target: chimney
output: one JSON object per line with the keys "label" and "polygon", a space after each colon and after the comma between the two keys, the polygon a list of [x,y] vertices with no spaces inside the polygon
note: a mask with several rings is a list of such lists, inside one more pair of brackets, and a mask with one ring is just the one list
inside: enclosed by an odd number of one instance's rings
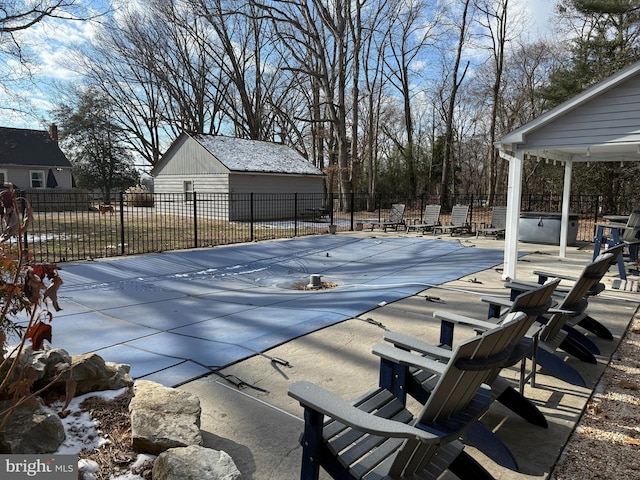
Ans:
{"label": "chimney", "polygon": [[59,140],[58,135],[58,129],[56,124],[52,123],[49,127],[49,134],[53,141],[57,144]]}

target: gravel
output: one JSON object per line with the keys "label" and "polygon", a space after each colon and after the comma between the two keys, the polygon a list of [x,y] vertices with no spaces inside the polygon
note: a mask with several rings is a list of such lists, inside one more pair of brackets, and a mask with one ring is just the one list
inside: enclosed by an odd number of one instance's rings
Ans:
{"label": "gravel", "polygon": [[637,458],[640,451],[640,427],[638,423],[640,415],[640,315],[637,311],[625,335],[613,356],[610,363],[587,405],[584,413],[571,436],[550,478],[557,480],[597,480],[640,479],[640,463]]}

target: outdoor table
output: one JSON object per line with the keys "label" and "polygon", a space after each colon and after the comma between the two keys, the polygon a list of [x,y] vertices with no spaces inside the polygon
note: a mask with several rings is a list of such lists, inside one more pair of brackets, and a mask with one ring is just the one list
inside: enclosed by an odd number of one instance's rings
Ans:
{"label": "outdoor table", "polygon": [[[594,242],[594,251],[592,261],[600,254],[603,239],[605,230],[609,229],[614,245],[618,245],[620,242],[620,232],[627,228],[626,226],[629,216],[611,215],[603,216],[603,220],[607,220],[607,223],[596,223],[597,230]],[[623,256],[621,254],[618,259],[618,267],[621,280],[626,280],[626,273]]]}

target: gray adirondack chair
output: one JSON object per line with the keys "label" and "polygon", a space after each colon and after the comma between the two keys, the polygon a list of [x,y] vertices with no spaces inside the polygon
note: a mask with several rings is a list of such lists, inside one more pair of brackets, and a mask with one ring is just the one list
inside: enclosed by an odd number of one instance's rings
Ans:
{"label": "gray adirondack chair", "polygon": [[407,224],[406,229],[407,234],[412,230],[420,230],[425,234],[428,230],[432,230],[440,224],[439,218],[440,216],[441,206],[437,204],[431,205],[426,205],[424,212],[423,218],[420,222],[412,224]]}
{"label": "gray adirondack chair", "polygon": [[[583,361],[594,364],[598,362],[594,355],[599,353],[598,347],[584,335],[573,327],[587,316],[588,298],[593,291],[597,290],[599,283],[610,267],[613,255],[605,252],[583,268],[582,272],[568,292],[558,299],[558,305],[550,310],[548,315],[539,317],[539,321],[542,325],[536,338],[539,347],[535,349],[534,369],[538,363],[552,375],[574,385],[586,387],[586,383],[579,372],[554,353],[559,349]],[[506,285],[515,292],[521,292],[536,285],[535,283],[521,282],[511,282]]]}
{"label": "gray adirondack chair", "polygon": [[[493,399],[497,400],[531,423],[546,428],[548,424],[544,416],[535,405],[522,395],[526,378],[526,358],[531,354],[534,347],[532,341],[525,340],[525,336],[540,316],[548,311],[553,304],[552,295],[561,279],[551,279],[545,284],[520,294],[514,300],[498,297],[482,297],[483,301],[489,303],[489,317],[492,321],[484,321],[450,312],[436,311],[433,316],[441,320],[441,345],[448,347],[444,348],[431,345],[419,339],[398,332],[390,331],[385,332],[384,339],[400,349],[416,352],[443,361],[449,360],[454,339],[455,325],[460,324],[486,330],[495,326],[495,321],[500,321],[513,312],[524,312],[526,317],[514,339],[516,347],[504,367],[515,365],[521,362],[520,391],[516,391],[507,380],[499,376],[502,367],[493,369],[486,382],[491,387]],[[470,427],[463,437],[465,443],[472,445],[499,464],[513,470],[518,470],[517,462],[507,446],[490,430],[479,422]],[[426,402],[438,377],[431,372],[412,368],[403,389],[410,395],[422,403]],[[506,313],[500,314],[503,308],[507,309]]]}
{"label": "gray adirondack chair", "polygon": [[[304,408],[305,427],[301,442],[303,448],[301,474],[303,480],[318,479],[321,467],[334,479],[437,479],[446,468],[461,479],[489,479],[493,478],[482,466],[463,451],[464,445],[458,440],[465,430],[487,410],[491,401],[490,389],[483,384],[493,369],[503,364],[513,351],[513,339],[526,317],[524,313],[514,313],[500,325],[460,343],[455,349],[448,362],[440,362],[397,349],[389,344],[375,345],[372,351],[380,357],[383,365],[379,387],[350,404],[324,389],[309,382],[296,382],[289,387],[289,395],[299,401]],[[437,372],[440,378],[416,419],[406,407],[406,395],[397,379],[409,366]]]}
{"label": "gray adirondack chair", "polygon": [[[586,313],[576,324],[588,331],[592,332],[600,338],[609,340],[613,340],[613,335],[607,327],[597,320],[592,317]],[[552,277],[559,278],[564,282],[574,284],[579,279],[577,277],[563,273],[534,270],[533,274],[538,276],[538,283],[542,284]],[[620,258],[622,257],[625,245],[621,243],[607,249],[604,253],[609,253],[612,255],[610,261],[610,268],[618,264]],[[587,292],[586,297],[596,296],[603,292],[606,287],[602,282],[596,284]],[[569,292],[570,287],[563,283],[557,288],[556,292],[564,296]]]}
{"label": "gray adirondack chair", "polygon": [[492,209],[492,214],[491,219],[489,224],[482,227],[476,229],[476,237],[477,239],[480,233],[486,236],[489,235],[495,235],[497,239],[500,236],[504,236],[506,228],[506,224],[507,206],[494,206]]}
{"label": "gray adirondack chair", "polygon": [[455,233],[460,233],[470,230],[470,225],[467,220],[469,209],[469,205],[455,205],[452,209],[450,221],[438,226],[434,227],[434,236],[438,230],[444,233],[448,232],[451,236]]}
{"label": "gray adirondack chair", "polygon": [[388,227],[392,227],[396,230],[401,226],[405,225],[404,217],[405,209],[405,204],[401,204],[393,204],[390,211],[388,219],[380,221],[371,221],[371,228],[372,232],[375,227],[382,228],[386,232]]}

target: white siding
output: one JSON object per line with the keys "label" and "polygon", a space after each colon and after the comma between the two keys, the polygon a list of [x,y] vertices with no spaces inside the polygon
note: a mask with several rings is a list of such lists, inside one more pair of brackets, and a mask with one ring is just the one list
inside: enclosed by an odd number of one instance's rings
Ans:
{"label": "white siding", "polygon": [[163,157],[161,163],[155,170],[154,175],[158,178],[167,175],[177,175],[188,176],[214,174],[227,174],[229,171],[204,148],[197,142],[186,134],[177,139],[170,149]]}
{"label": "white siding", "polygon": [[596,145],[625,143],[640,144],[640,78],[633,77],[620,85],[613,88],[583,104],[559,118],[527,136],[526,141],[526,149],[549,149],[585,145]]}
{"label": "white siding", "polygon": [[159,175],[154,180],[154,192],[163,194],[174,193],[183,193],[184,182],[189,181],[193,182],[194,190],[197,193],[229,193],[229,177],[225,174],[213,175],[215,174],[207,175],[203,174],[201,175]]}

